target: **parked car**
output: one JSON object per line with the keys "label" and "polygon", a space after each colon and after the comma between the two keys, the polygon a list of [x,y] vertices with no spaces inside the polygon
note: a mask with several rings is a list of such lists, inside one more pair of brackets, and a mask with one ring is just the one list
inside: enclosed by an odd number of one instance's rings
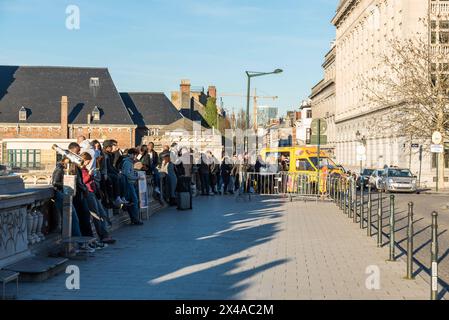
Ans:
{"label": "parked car", "polygon": [[381,189],[381,181],[384,170],[382,169],[375,169],[369,178],[369,182],[368,182],[372,187],[373,188],[379,190]]}
{"label": "parked car", "polygon": [[386,192],[412,192],[412,193],[417,191],[417,178],[412,173],[409,169],[393,168],[389,168],[385,170],[380,182],[382,188]]}
{"label": "parked car", "polygon": [[372,175],[375,170],[376,169],[364,169],[358,177],[356,184],[357,188],[361,188],[359,187],[363,186],[363,188],[367,188],[369,184],[369,180],[371,175]]}

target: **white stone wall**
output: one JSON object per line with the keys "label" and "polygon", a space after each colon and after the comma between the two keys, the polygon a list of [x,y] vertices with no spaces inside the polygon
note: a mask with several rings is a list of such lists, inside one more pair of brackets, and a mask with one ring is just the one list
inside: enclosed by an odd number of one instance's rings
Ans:
{"label": "white stone wall", "polygon": [[[356,148],[360,143],[356,137],[357,130],[367,138],[367,160],[363,166],[379,168],[385,165],[394,165],[408,168],[410,164],[410,143],[404,137],[392,136],[387,132],[372,132],[373,124],[381,115],[367,100],[363,95],[360,76],[371,75],[381,71],[382,67],[378,57],[387,51],[388,43],[391,39],[402,39],[409,38],[418,33],[423,37],[428,37],[428,31],[419,20],[423,18],[427,18],[429,1],[425,0],[361,0],[356,2],[345,18],[333,20],[336,25],[336,131],[337,161],[346,167],[354,169],[360,166],[356,158]],[[422,164],[423,182],[432,186],[436,172],[432,167],[430,154],[426,153]],[[419,174],[419,161],[418,150],[414,150],[412,154],[411,169],[415,174]],[[449,1],[432,1],[435,10],[446,10],[449,14]]]}

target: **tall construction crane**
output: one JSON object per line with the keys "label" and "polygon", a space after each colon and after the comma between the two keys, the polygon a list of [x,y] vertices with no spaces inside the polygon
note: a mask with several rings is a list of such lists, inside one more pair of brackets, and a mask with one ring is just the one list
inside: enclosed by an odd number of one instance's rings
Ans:
{"label": "tall construction crane", "polygon": [[[254,89],[254,95],[250,96],[251,99],[252,97],[254,102],[253,111],[253,122],[254,120],[253,126],[254,130],[258,129],[257,117],[258,111],[258,100],[261,99],[271,99],[275,101],[280,97],[276,96],[259,96],[257,95],[257,91],[258,90]],[[224,97],[247,97],[247,95],[230,93],[222,93],[221,96]]]}

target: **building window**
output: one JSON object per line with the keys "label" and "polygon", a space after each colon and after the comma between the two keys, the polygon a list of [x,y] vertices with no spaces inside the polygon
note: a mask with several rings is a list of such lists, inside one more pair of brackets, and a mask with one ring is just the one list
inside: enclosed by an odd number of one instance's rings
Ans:
{"label": "building window", "polygon": [[312,118],[312,110],[307,110],[306,114],[306,118],[308,118],[308,119]]}
{"label": "building window", "polygon": [[40,169],[41,165],[41,150],[18,150],[14,149],[12,150],[8,150],[8,165],[13,168],[28,169]]}
{"label": "building window", "polygon": [[445,20],[441,20],[443,21],[440,21],[439,25],[440,29],[449,29],[449,21]]}
{"label": "building window", "polygon": [[96,106],[95,105],[93,112],[92,111],[92,116],[94,121],[100,121],[100,111],[98,107]]}
{"label": "building window", "polygon": [[448,44],[449,42],[449,32],[440,32],[439,35],[439,43],[442,44]]}
{"label": "building window", "polygon": [[310,145],[311,143],[312,130],[311,128],[307,128],[306,131],[306,145]]}
{"label": "building window", "polygon": [[431,29],[433,30],[437,28],[437,21],[433,20],[431,22]]}
{"label": "building window", "polygon": [[27,119],[27,112],[26,108],[22,106],[20,110],[19,111],[19,121],[26,121]]}
{"label": "building window", "polygon": [[100,81],[98,77],[91,77],[89,81],[89,86],[92,94],[96,99],[100,86]]}
{"label": "building window", "polygon": [[[449,168],[449,144],[445,144],[444,162],[444,168],[447,169]],[[433,153],[432,156],[432,169],[436,169],[437,155],[438,154]]]}

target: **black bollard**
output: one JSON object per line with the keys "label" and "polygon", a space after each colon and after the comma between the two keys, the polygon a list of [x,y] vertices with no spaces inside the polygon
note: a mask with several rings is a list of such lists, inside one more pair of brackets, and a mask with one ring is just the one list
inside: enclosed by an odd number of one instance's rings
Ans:
{"label": "black bollard", "polygon": [[390,199],[390,222],[389,251],[389,261],[392,262],[396,261],[395,254],[395,196],[391,194]]}
{"label": "black bollard", "polygon": [[356,182],[354,179],[353,188],[354,201],[353,210],[353,222],[356,223],[357,223],[358,209],[358,196]]}
{"label": "black bollard", "polygon": [[365,221],[364,214],[364,191],[363,178],[361,178],[361,182],[360,203],[360,228],[363,229],[364,227],[364,219]]}
{"label": "black bollard", "polygon": [[414,247],[413,243],[414,229],[414,215],[413,211],[414,205],[411,201],[408,205],[408,218],[407,239],[407,274],[406,279],[410,280],[414,280],[413,273],[413,253]]}
{"label": "black bollard", "polygon": [[383,207],[383,200],[382,202],[383,193],[381,189],[380,192],[378,194],[378,213],[377,211],[378,219],[378,228],[377,241],[377,245],[379,248],[382,247],[382,232],[383,226],[382,222],[383,214],[383,210],[382,205]]}
{"label": "black bollard", "polygon": [[368,188],[368,203],[367,222],[367,234],[370,238],[372,235],[372,202],[371,185],[369,185]]}
{"label": "black bollard", "polygon": [[346,180],[344,183],[344,210],[345,214],[349,215],[348,211],[349,207],[349,197],[348,186],[349,182]]}
{"label": "black bollard", "polygon": [[341,210],[345,209],[343,207],[343,187],[341,179],[340,178],[339,185],[339,206]]}
{"label": "black bollard", "polygon": [[348,217],[351,218],[352,218],[352,203],[353,199],[352,188],[352,182],[353,181],[349,180],[348,193]]}
{"label": "black bollard", "polygon": [[438,298],[438,241],[438,224],[437,222],[438,218],[438,213],[433,211],[432,216],[432,233],[431,256],[431,300],[437,300]]}

